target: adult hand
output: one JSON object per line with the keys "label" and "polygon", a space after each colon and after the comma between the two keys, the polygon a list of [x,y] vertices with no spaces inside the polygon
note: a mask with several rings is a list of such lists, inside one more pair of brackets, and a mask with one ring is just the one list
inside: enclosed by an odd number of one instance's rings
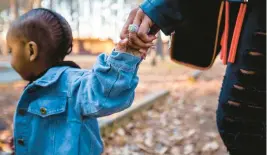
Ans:
{"label": "adult hand", "polygon": [[[129,45],[131,48],[138,49],[146,50],[152,46],[154,46],[153,45],[152,41],[156,39],[156,36],[154,35],[148,35],[148,32],[153,25],[154,24],[150,18],[139,8],[136,8],[131,11],[127,20],[124,26],[120,36],[121,36],[121,39],[123,39],[129,36]],[[129,33],[128,28],[130,24],[133,24],[139,26],[138,31],[136,32],[130,32]]]}

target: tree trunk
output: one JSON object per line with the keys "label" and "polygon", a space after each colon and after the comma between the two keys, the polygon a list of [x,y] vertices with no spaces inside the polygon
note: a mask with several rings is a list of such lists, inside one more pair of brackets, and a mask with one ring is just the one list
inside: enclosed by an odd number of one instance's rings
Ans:
{"label": "tree trunk", "polygon": [[80,17],[79,19],[80,15],[80,2],[78,1],[76,5],[77,5],[77,12],[78,16],[77,21],[77,33],[78,31],[77,36],[79,39],[80,35]]}
{"label": "tree trunk", "polygon": [[53,7],[53,0],[50,0],[49,6],[50,5],[49,7],[52,11]]}
{"label": "tree trunk", "polygon": [[9,0],[10,4],[11,19],[11,21],[15,20],[18,16],[19,15],[18,12],[18,1],[16,0]]}
{"label": "tree trunk", "polygon": [[71,0],[69,0],[70,10],[71,20],[73,21],[74,20],[73,15],[74,11],[73,6],[73,1]]}

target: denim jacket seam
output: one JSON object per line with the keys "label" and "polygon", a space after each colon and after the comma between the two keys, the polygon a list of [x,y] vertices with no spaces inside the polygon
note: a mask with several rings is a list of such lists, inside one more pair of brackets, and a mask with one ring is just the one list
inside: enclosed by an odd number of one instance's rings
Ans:
{"label": "denim jacket seam", "polygon": [[[115,80],[108,91],[108,93],[106,97],[106,101],[107,99],[110,95],[110,93],[111,93],[114,86],[118,80],[120,74],[121,73],[117,72],[116,80]],[[120,68],[117,69],[120,70]]]}
{"label": "denim jacket seam", "polygon": [[[61,106],[60,109],[52,110],[47,111],[47,114],[42,116],[47,116],[55,114],[55,113],[60,111],[64,111],[65,107],[63,106]],[[40,115],[40,114],[39,110],[34,109],[30,108],[32,109],[29,109],[29,112],[36,113],[34,114]]]}
{"label": "denim jacket seam", "polygon": [[[111,86],[107,92],[108,92],[107,95],[104,95],[105,98],[103,102],[103,105],[105,104],[113,88],[115,84],[118,80],[119,74],[119,72],[117,72],[117,76],[116,79]],[[94,112],[89,114],[93,115],[99,113],[99,111],[100,111],[105,108],[102,106],[98,106],[100,107]],[[87,102],[91,102],[94,106],[95,105],[94,102],[90,101]],[[85,95],[87,94],[83,93],[82,96],[85,94]],[[88,111],[86,110],[87,115],[88,113]],[[120,68],[116,69],[119,70],[120,70]]]}
{"label": "denim jacket seam", "polygon": [[[93,146],[92,141],[90,141],[90,153],[91,155],[93,148],[92,150]],[[86,124],[85,127],[86,128],[88,129],[88,126]]]}
{"label": "denim jacket seam", "polygon": [[72,90],[74,83],[80,80],[81,80],[82,76],[86,73],[84,71],[82,74],[81,72],[81,76],[80,74],[77,79],[73,80],[70,80],[72,81],[68,83],[70,84],[69,87],[71,88],[67,89],[71,92],[67,93],[70,95],[69,98],[73,98],[72,95],[73,97]]}

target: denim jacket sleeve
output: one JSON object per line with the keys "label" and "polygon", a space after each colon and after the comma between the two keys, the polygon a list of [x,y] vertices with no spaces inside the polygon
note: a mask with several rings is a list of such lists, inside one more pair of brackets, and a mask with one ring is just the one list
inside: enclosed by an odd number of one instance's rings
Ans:
{"label": "denim jacket sleeve", "polygon": [[92,70],[83,74],[76,82],[75,86],[76,92],[73,93],[77,95],[77,101],[80,102],[81,112],[80,112],[83,116],[87,116],[98,117],[109,115],[123,110],[129,107],[132,103],[134,98],[135,92],[139,79],[137,76],[137,72],[141,59],[130,54],[116,51],[113,51],[110,55],[102,54],[98,56],[98,59]]}
{"label": "denim jacket sleeve", "polygon": [[178,23],[182,21],[182,15],[180,9],[180,4],[179,6],[180,0],[145,0],[140,6],[140,7],[144,12],[147,16],[149,16],[154,23],[167,35],[171,34],[175,29],[175,27]]}

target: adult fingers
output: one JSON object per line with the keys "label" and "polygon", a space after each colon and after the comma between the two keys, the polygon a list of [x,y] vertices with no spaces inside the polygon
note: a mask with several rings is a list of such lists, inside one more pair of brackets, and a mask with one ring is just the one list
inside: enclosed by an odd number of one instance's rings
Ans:
{"label": "adult fingers", "polygon": [[153,23],[151,19],[147,16],[145,15],[140,26],[137,34],[140,39],[144,42],[149,43],[147,42],[151,42],[156,39],[156,36],[154,35],[148,35],[148,33],[150,29],[153,25]]}
{"label": "adult fingers", "polygon": [[120,36],[121,39],[125,39],[128,35],[129,31],[128,33],[128,28],[130,24],[132,24],[134,20],[136,15],[139,8],[136,8],[132,10],[129,15],[127,20],[122,29]]}
{"label": "adult fingers", "polygon": [[148,43],[143,42],[137,35],[136,33],[130,33],[129,36],[129,46],[136,49],[144,48],[148,48],[154,45],[153,44],[152,42]]}
{"label": "adult fingers", "polygon": [[[130,32],[129,35],[129,43],[130,47],[137,49],[144,48],[148,48],[154,44],[150,43],[147,43],[143,41],[138,37],[137,32]],[[144,13],[140,8],[137,12],[136,16],[133,22],[133,25],[137,25],[139,28],[139,25],[143,22],[143,18],[145,15]]]}

